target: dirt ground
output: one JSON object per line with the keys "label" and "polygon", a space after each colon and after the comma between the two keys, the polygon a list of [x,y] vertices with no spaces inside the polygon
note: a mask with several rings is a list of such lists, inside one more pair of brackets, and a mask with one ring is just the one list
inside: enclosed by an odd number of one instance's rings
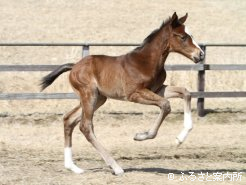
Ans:
{"label": "dirt ground", "polygon": [[[43,114],[1,117],[0,132],[0,184],[4,185],[19,184],[29,185],[32,184],[52,184],[56,185],[71,184],[167,184],[177,184],[181,182],[183,172],[185,180],[181,183],[186,184],[246,184],[246,116],[245,111],[233,112],[228,111],[223,113],[222,112],[212,113],[203,118],[199,118],[194,115],[194,128],[184,144],[177,148],[174,141],[176,136],[182,129],[182,114],[178,112],[169,115],[159,132],[157,138],[147,141],[137,142],[132,139],[135,133],[141,131],[146,131],[157,116],[157,112],[109,112],[107,113],[99,111],[94,118],[96,136],[110,152],[123,168],[126,172],[121,177],[114,176],[110,170],[92,147],[81,134],[78,128],[74,131],[73,144],[74,158],[77,165],[85,170],[84,174],[75,174],[63,168],[63,136],[62,115]],[[232,175],[234,171],[237,174],[242,172],[241,182],[240,180],[226,178],[221,181],[216,181],[208,182],[216,177],[213,175],[221,172],[222,176],[228,173]],[[168,180],[168,173],[174,173],[174,180]],[[196,177],[195,181],[191,181],[191,171]],[[201,173],[205,174],[204,179],[198,177]]]}
{"label": "dirt ground", "polygon": [[[183,106],[182,100],[172,100],[172,107],[173,113],[168,116],[160,130],[156,139],[137,143],[133,138],[136,132],[146,131],[157,116],[158,110],[151,107],[110,100],[97,112],[94,120],[96,136],[125,170],[125,174],[119,177],[115,177],[96,152],[80,133],[79,129],[75,129],[73,147],[75,161],[78,166],[84,169],[86,173],[79,175],[75,174],[63,168],[63,134],[62,115],[77,104],[77,100],[0,101],[0,185],[31,185],[108,184],[153,184],[157,185],[166,184],[178,184],[184,178],[183,184],[246,184],[246,99],[242,98],[222,99],[206,99],[205,106],[210,114],[203,118],[196,117],[196,101],[192,100],[194,128],[184,144],[177,148],[174,141],[182,128],[183,116],[182,112]],[[170,1],[158,0],[136,0],[132,1],[112,0],[69,1],[61,0],[24,0],[20,1],[12,0],[0,0],[0,42],[52,42],[141,43],[144,38],[176,10],[180,17],[188,12],[189,16],[186,24],[198,43],[246,43],[246,1],[238,0],[202,0],[174,0]],[[13,64],[59,64],[77,62],[81,57],[81,47],[0,47],[0,65]],[[30,73],[22,72],[2,72],[0,76],[0,93],[8,93],[21,92],[32,93],[39,92],[40,79],[48,72],[34,72]],[[206,91],[246,91],[246,73],[242,71],[208,71],[206,75]],[[245,48],[214,48],[207,48],[206,62],[210,64],[245,64],[246,59]],[[191,91],[197,91],[197,73],[192,71],[180,72],[168,71],[166,84],[185,87]],[[90,54],[120,55],[129,51],[134,47],[91,47]],[[45,92],[49,93],[58,92],[72,92],[67,79],[67,74],[64,74],[49,88]],[[192,64],[189,60],[179,55],[171,54],[165,63],[170,64]],[[234,179],[225,178],[220,182],[207,180],[214,180],[216,174],[238,174],[242,172],[241,181]],[[199,175],[205,174],[202,182],[198,181]],[[169,173],[174,174],[174,180],[169,180]],[[191,181],[194,176],[190,176],[193,171],[196,177],[195,181]]]}

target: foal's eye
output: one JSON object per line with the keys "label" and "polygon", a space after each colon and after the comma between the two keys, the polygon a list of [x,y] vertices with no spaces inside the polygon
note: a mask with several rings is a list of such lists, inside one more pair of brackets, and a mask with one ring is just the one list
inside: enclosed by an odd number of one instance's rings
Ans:
{"label": "foal's eye", "polygon": [[187,41],[185,40],[189,37],[186,35],[182,36],[181,37],[182,41]]}

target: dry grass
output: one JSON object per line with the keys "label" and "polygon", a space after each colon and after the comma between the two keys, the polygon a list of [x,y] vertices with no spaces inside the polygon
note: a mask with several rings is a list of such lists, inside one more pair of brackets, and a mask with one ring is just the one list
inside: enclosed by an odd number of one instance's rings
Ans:
{"label": "dry grass", "polygon": [[[160,25],[159,24],[176,10],[180,16],[189,11],[189,16],[187,24],[198,42],[204,43],[246,43],[246,35],[243,33],[246,25],[245,16],[246,2],[238,0],[234,1],[227,0],[221,1],[217,0],[213,1],[172,1],[164,2],[160,0],[152,1],[144,1],[140,0],[127,2],[111,0],[103,1],[94,0],[89,2],[85,1],[46,0],[42,1],[28,0],[17,2],[14,0],[8,1],[0,1],[1,12],[0,17],[0,42],[124,42],[139,43],[153,30]],[[81,56],[81,48],[77,47],[0,47],[0,64],[60,64],[78,61]],[[39,92],[38,86],[40,78],[48,73],[19,73],[3,73],[0,77],[0,92]],[[246,89],[245,76],[245,72],[232,71],[228,72],[207,72],[206,79],[206,91],[238,91]],[[246,56],[244,48],[208,48],[207,63],[245,63]],[[59,108],[60,112],[64,112],[71,108],[69,103],[57,107],[49,101],[45,102],[38,102],[39,106],[30,109],[34,104],[26,101],[20,109],[15,107],[19,106],[17,102],[4,102],[4,109],[1,105],[0,111],[8,112],[13,109],[13,113],[24,110],[31,112],[38,112],[41,105],[48,107],[52,110]],[[196,91],[196,80],[197,74],[194,72],[168,72],[167,84],[179,86],[184,86],[191,91]],[[212,107],[221,108],[232,107],[245,109],[245,99],[235,99],[235,101],[229,100],[216,101],[208,100],[208,108]],[[91,54],[101,54],[116,55],[123,54],[132,49],[134,47],[121,48],[111,47],[107,48],[99,47],[91,47]],[[49,88],[46,92],[70,92],[71,90],[67,80],[67,75],[63,75],[53,86]],[[181,56],[172,53],[167,60],[167,64],[186,64],[192,62]],[[180,104],[176,103],[173,109],[178,109]]]}

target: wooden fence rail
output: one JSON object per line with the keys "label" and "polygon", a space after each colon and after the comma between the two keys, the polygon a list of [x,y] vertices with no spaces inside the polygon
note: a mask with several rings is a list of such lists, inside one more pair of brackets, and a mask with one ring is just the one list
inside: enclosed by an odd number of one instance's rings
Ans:
{"label": "wooden fence rail", "polygon": [[[206,64],[204,60],[198,64],[184,65],[165,65],[165,69],[169,71],[198,71],[198,83],[197,92],[191,92],[193,98],[197,98],[197,108],[199,116],[205,116],[204,104],[205,98],[222,98],[242,97],[246,97],[246,91],[241,91],[237,92],[233,91],[229,92],[205,92],[205,71],[210,70],[246,70],[246,64],[221,64],[223,65],[215,64]],[[42,47],[47,46],[67,46],[65,47],[74,46],[78,46],[82,47],[82,57],[89,55],[89,50],[91,46],[127,46],[137,46],[140,44],[130,43],[0,43],[0,47],[2,46],[13,47],[36,46]],[[74,99],[79,98],[73,93],[0,93],[0,100],[19,100],[42,99]],[[57,68],[60,65],[0,65],[0,72],[26,71],[30,72],[45,71],[51,71]],[[204,51],[206,57],[206,47],[246,47],[246,44],[199,44]]]}

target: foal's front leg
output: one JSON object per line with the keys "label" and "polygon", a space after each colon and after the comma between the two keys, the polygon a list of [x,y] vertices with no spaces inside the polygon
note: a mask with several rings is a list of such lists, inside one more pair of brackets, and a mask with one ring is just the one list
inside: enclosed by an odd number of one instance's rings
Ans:
{"label": "foal's front leg", "polygon": [[152,139],[156,137],[158,130],[166,116],[170,113],[171,110],[169,101],[167,99],[160,96],[147,89],[141,89],[143,90],[139,90],[131,95],[129,99],[129,101],[132,101],[138,103],[150,105],[155,105],[159,107],[160,109],[160,113],[154,125],[149,131],[142,133],[137,133],[134,138],[134,140],[141,141],[148,139]]}
{"label": "foal's front leg", "polygon": [[182,144],[187,137],[189,133],[192,129],[192,125],[191,106],[191,95],[189,91],[185,88],[184,87],[166,86],[163,85],[158,94],[168,99],[169,98],[177,98],[175,97],[183,98],[184,100],[184,128],[176,138],[176,142],[178,145]]}

